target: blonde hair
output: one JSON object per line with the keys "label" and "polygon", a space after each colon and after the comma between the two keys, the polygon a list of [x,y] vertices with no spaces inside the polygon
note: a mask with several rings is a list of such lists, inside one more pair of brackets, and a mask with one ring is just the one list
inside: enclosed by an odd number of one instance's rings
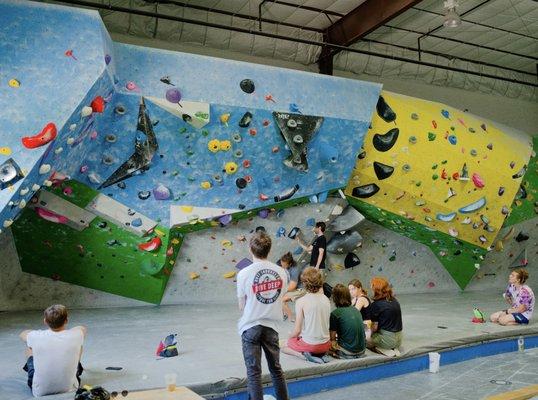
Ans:
{"label": "blonde hair", "polygon": [[317,293],[323,285],[323,279],[321,274],[317,268],[311,267],[306,267],[303,272],[300,279],[303,284],[306,291],[312,293]]}

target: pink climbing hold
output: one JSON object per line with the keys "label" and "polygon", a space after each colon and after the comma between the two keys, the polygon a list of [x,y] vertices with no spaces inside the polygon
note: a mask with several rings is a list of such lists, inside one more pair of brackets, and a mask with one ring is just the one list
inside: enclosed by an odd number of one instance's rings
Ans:
{"label": "pink climbing hold", "polygon": [[472,180],[474,184],[477,188],[482,188],[486,185],[485,184],[482,178],[477,173],[473,173],[472,178]]}
{"label": "pink climbing hold", "polygon": [[43,219],[53,223],[64,224],[68,223],[68,218],[59,214],[46,210],[40,207],[35,207],[36,213]]}
{"label": "pink climbing hold", "polygon": [[432,288],[436,286],[434,282],[432,281],[431,281],[426,285],[430,288]]}

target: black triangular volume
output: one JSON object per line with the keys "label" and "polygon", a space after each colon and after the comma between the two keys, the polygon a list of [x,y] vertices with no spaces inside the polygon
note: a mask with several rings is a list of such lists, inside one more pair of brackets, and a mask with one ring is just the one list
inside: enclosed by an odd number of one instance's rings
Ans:
{"label": "black triangular volume", "polygon": [[380,96],[377,103],[376,108],[377,114],[386,122],[394,122],[396,119],[396,114],[386,102],[384,98]]}
{"label": "black triangular volume", "polygon": [[389,150],[393,147],[397,140],[399,135],[399,128],[392,128],[387,133],[383,134],[375,134],[373,138],[373,144],[376,150],[381,152],[385,152]]}
{"label": "black triangular volume", "polygon": [[379,180],[382,180],[387,178],[391,176],[394,171],[394,167],[378,162],[374,162],[374,170],[376,175]]}
{"label": "black triangular volume", "polygon": [[352,191],[352,195],[353,197],[362,198],[368,198],[376,194],[380,189],[375,183],[371,183],[373,184],[362,185],[364,186],[355,187]]}

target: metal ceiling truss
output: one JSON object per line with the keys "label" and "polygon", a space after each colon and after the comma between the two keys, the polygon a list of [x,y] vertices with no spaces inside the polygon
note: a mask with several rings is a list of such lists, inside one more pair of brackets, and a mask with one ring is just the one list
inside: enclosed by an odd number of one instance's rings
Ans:
{"label": "metal ceiling truss", "polygon": [[[531,87],[538,87],[538,78],[533,82],[487,73],[478,72],[450,66],[403,57],[350,47],[325,41],[318,41],[296,37],[292,37],[253,29],[225,25],[176,16],[124,7],[107,4],[103,4],[85,0],[63,0],[56,2],[104,10],[113,11],[148,17],[173,21],[248,34],[320,47],[322,51],[320,59],[323,59],[323,51],[333,55],[338,52],[343,51],[408,63],[414,64],[493,79]],[[427,52],[450,59],[458,59],[480,65],[493,67],[508,71],[530,75],[530,73],[483,62],[472,61],[451,55],[434,52]],[[232,13],[226,11],[227,15],[254,20],[258,18]],[[413,2],[418,3],[418,0],[377,0],[380,1],[407,2],[410,8]],[[204,11],[224,13],[224,11],[203,7]],[[273,3],[291,6],[291,3],[269,0]],[[179,5],[184,3],[177,1],[168,1],[168,3]],[[535,57],[512,53],[514,55],[535,59]],[[272,20],[265,20],[270,23],[283,24]],[[330,60],[331,68],[333,56],[324,58]],[[417,51],[420,49],[407,48],[406,50]],[[148,1],[152,3],[165,3],[160,1]],[[354,37],[347,40],[355,41],[359,39]],[[310,11],[322,11],[310,7]],[[188,4],[192,8],[198,8],[202,6],[195,6]],[[503,52],[503,51],[490,48],[492,50]],[[448,38],[438,37],[447,40]],[[415,31],[414,33],[424,33]],[[420,50],[425,53],[425,50]]]}

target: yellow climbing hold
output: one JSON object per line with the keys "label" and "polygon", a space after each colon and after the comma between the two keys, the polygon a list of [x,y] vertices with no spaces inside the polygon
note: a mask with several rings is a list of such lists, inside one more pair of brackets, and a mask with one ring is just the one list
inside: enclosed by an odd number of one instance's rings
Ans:
{"label": "yellow climbing hold", "polygon": [[229,174],[233,174],[237,172],[238,167],[236,163],[234,162],[227,162],[224,168],[226,173]]}
{"label": "yellow climbing hold", "polygon": [[211,183],[208,181],[202,181],[200,185],[202,189],[210,189],[211,187]]}
{"label": "yellow climbing hold", "polygon": [[331,267],[332,270],[336,270],[341,271],[345,269],[345,266],[344,266],[340,264],[333,264]]}
{"label": "yellow climbing hold", "polygon": [[214,139],[208,142],[208,150],[214,153],[218,152],[220,149],[220,142],[218,139]]}
{"label": "yellow climbing hold", "polygon": [[220,122],[226,125],[227,127],[231,114],[229,113],[225,113],[220,116]]}
{"label": "yellow climbing hold", "polygon": [[233,244],[230,240],[222,240],[221,242],[221,246],[226,248],[230,248],[234,245]]}
{"label": "yellow climbing hold", "polygon": [[498,240],[495,245],[495,250],[499,252],[503,250],[504,247],[503,244],[502,240]]}
{"label": "yellow climbing hold", "polygon": [[178,245],[180,242],[180,240],[176,238],[173,238],[171,241],[172,244],[174,245]]}
{"label": "yellow climbing hold", "polygon": [[156,234],[161,237],[164,237],[166,235],[165,232],[162,231],[158,229],[154,229],[155,234]]}
{"label": "yellow climbing hold", "polygon": [[20,86],[20,81],[19,81],[16,79],[11,79],[8,81],[8,85],[13,88],[19,88]]}
{"label": "yellow climbing hold", "polygon": [[12,152],[11,148],[9,147],[0,147],[0,155],[9,156]]}
{"label": "yellow climbing hold", "polygon": [[200,276],[200,274],[194,272],[190,272],[189,275],[190,279],[193,280],[198,279]]}
{"label": "yellow climbing hold", "polygon": [[226,279],[230,279],[235,277],[236,273],[235,271],[229,271],[231,272],[227,272],[223,274],[223,277]]}
{"label": "yellow climbing hold", "polygon": [[229,140],[225,140],[220,142],[220,150],[225,151],[227,151],[231,149],[231,142]]}
{"label": "yellow climbing hold", "polygon": [[180,206],[181,211],[182,211],[186,213],[191,213],[193,210],[193,206]]}

